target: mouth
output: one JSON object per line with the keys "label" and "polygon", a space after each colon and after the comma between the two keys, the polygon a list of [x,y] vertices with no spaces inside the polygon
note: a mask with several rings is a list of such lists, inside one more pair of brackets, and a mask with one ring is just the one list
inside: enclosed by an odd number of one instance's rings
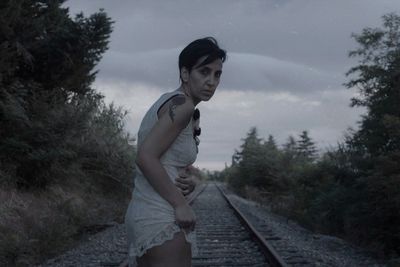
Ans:
{"label": "mouth", "polygon": [[214,95],[213,94],[213,92],[207,91],[203,91],[204,94],[210,96]]}

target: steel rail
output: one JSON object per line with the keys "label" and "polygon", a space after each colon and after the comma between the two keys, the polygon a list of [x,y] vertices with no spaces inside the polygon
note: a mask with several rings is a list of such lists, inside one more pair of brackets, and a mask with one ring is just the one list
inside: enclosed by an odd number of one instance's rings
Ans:
{"label": "steel rail", "polygon": [[195,189],[192,193],[187,200],[188,202],[188,204],[192,204],[193,202],[197,197],[199,195],[203,192],[208,185],[208,183],[204,182],[200,189],[198,190]]}
{"label": "steel rail", "polygon": [[235,213],[239,219],[248,230],[254,238],[254,239],[260,246],[260,247],[271,266],[276,267],[288,267],[288,266],[275,250],[255,228],[237,207],[233,203],[226,195],[222,188],[215,183],[216,186],[228,203]]}

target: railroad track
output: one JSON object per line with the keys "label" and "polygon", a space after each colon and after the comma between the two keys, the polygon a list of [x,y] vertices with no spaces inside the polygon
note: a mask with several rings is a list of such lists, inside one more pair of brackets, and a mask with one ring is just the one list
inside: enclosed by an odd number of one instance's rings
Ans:
{"label": "railroad track", "polygon": [[[299,267],[316,266],[302,257],[297,251],[273,233],[264,222],[245,210],[239,210],[224,193],[222,187],[214,183],[208,183],[199,188],[188,201],[192,206],[196,215],[196,221],[197,243],[200,255],[192,258],[192,267],[245,267],[277,266],[284,267],[288,266]],[[94,238],[97,242],[92,242],[65,254],[41,266],[47,267],[52,266],[101,266],[106,267],[127,266],[122,260],[126,257],[126,247],[125,232],[122,224],[108,229],[103,233],[98,233],[106,238]]]}
{"label": "railroad track", "polygon": [[[227,202],[227,206],[231,209],[240,222],[249,232],[251,237],[258,245],[267,260],[268,265],[263,266],[279,266],[302,267],[311,267],[316,266],[315,264],[304,257],[299,250],[287,242],[286,238],[278,236],[263,220],[255,216],[247,210],[242,208],[239,209],[229,198],[225,193],[222,186],[214,183],[209,185],[209,189],[213,190],[209,193],[211,194],[218,195],[216,191],[219,191],[221,197]],[[241,265],[229,265],[232,266],[243,266]],[[196,215],[198,212],[195,207]],[[202,221],[199,218],[198,221]]]}
{"label": "railroad track", "polygon": [[197,243],[199,251],[199,255],[192,258],[192,266],[195,267],[267,267],[305,267],[316,266],[304,258],[293,248],[279,237],[274,234],[263,221],[252,215],[238,209],[229,199],[220,185],[213,183],[208,183],[199,190],[188,200],[195,212],[197,220],[196,221]]}
{"label": "railroad track", "polygon": [[300,255],[295,249],[282,242],[281,238],[273,234],[266,224],[255,216],[251,217],[238,209],[228,198],[221,187],[214,183],[210,183],[204,190],[193,202],[192,206],[196,214],[197,220],[196,226],[199,251],[199,256],[192,259],[193,267],[230,266],[230,267],[241,266],[278,266],[282,267],[291,266],[314,266]]}

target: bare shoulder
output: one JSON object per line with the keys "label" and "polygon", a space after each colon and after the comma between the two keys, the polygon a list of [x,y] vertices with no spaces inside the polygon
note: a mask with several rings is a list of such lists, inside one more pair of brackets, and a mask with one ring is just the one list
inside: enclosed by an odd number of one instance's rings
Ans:
{"label": "bare shoulder", "polygon": [[172,123],[184,124],[185,127],[190,120],[190,119],[194,111],[194,105],[192,101],[185,95],[180,94],[173,97],[165,103],[161,109],[159,110],[158,115],[159,119],[168,117]]}

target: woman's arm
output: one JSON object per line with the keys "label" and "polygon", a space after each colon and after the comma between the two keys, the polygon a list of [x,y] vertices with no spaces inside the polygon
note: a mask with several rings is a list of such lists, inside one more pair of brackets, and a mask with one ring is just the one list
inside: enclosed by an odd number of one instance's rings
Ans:
{"label": "woman's arm", "polygon": [[194,107],[192,103],[183,95],[177,95],[168,102],[168,111],[161,113],[157,122],[146,137],[139,148],[137,154],[136,163],[144,175],[155,190],[175,208],[181,205],[187,204],[185,198],[173,182],[172,182],[160,161],[162,154],[167,150],[177,137],[181,131],[185,128],[191,119]]}

